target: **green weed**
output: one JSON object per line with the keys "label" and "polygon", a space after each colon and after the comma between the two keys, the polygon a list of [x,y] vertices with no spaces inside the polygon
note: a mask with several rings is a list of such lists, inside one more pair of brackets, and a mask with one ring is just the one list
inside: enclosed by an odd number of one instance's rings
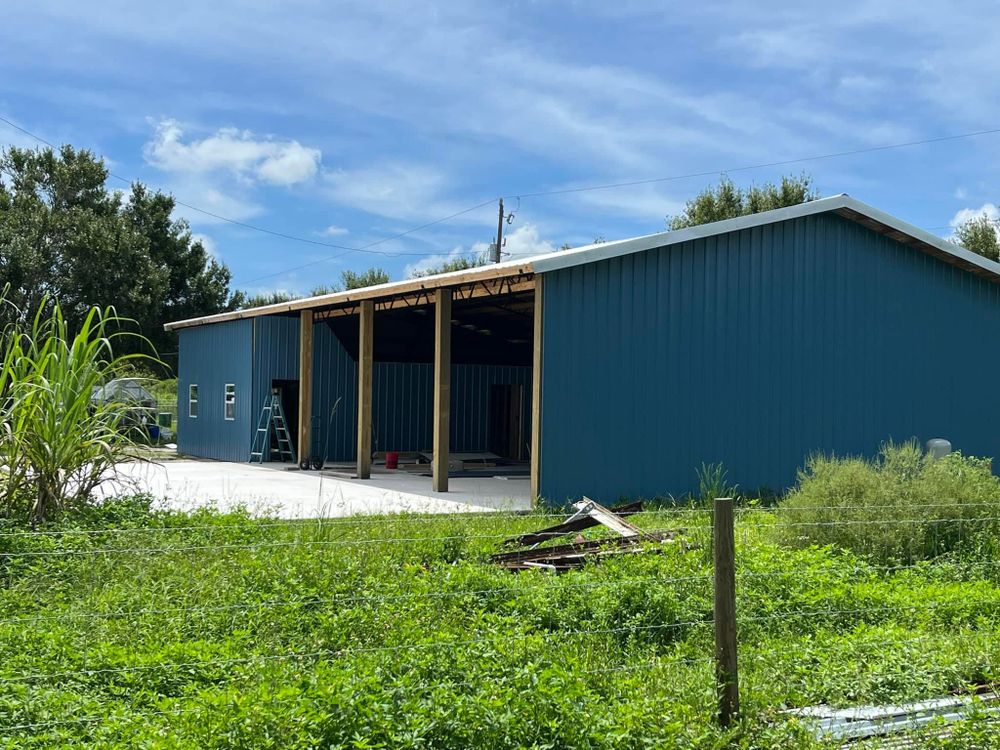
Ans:
{"label": "green weed", "polygon": [[794,546],[835,545],[883,563],[910,563],[957,551],[978,559],[995,556],[996,540],[1000,538],[1000,481],[993,475],[990,461],[954,453],[936,460],[926,457],[916,443],[886,444],[876,460],[814,456],[800,474],[798,484],[780,505],[778,530],[783,541]]}
{"label": "green weed", "polygon": [[824,702],[849,705],[933,697],[996,679],[1000,589],[985,562],[952,556],[895,571],[838,546],[793,549],[775,543],[772,510],[743,510],[738,517],[738,604],[743,717],[727,732],[714,725],[712,594],[707,511],[662,509],[633,518],[643,529],[684,528],[689,545],[665,545],[655,553],[611,559],[557,577],[539,570],[514,574],[488,563],[502,539],[552,522],[540,514],[431,517],[412,515],[286,522],[204,511],[189,515],[159,509],[140,497],[65,514],[33,534],[0,536],[4,582],[0,594],[0,747],[327,748],[817,748],[811,728],[782,709]]}

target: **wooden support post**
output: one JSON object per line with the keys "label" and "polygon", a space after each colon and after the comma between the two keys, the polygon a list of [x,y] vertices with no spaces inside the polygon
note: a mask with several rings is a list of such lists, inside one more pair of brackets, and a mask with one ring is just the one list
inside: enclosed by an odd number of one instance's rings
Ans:
{"label": "wooden support post", "polygon": [[535,279],[533,322],[532,396],[531,409],[530,466],[530,491],[532,499],[538,499],[540,495],[541,421],[542,346],[543,318],[543,276],[537,275]]}
{"label": "wooden support post", "polygon": [[357,475],[359,479],[369,479],[371,474],[372,452],[372,413],[374,306],[374,300],[363,300],[360,304],[358,365],[358,409],[357,432]]}
{"label": "wooden support post", "polygon": [[311,451],[312,401],[313,347],[313,310],[301,310],[300,318],[299,385],[297,458],[300,467],[308,465]]}
{"label": "wooden support post", "polygon": [[719,722],[722,727],[728,727],[739,712],[739,696],[737,654],[735,558],[733,498],[716,498],[714,502],[713,533],[714,563],[714,617],[716,676],[719,706]]}
{"label": "wooden support post", "polygon": [[434,398],[432,489],[437,492],[448,492],[450,406],[452,290],[448,288],[437,288],[435,300]]}

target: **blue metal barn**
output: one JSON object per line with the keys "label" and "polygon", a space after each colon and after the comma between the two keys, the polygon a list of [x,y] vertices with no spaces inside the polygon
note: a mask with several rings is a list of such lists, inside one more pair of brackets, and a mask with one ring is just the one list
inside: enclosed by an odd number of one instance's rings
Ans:
{"label": "blue metal barn", "polygon": [[171,324],[180,333],[179,451],[229,461],[248,461],[256,421],[273,388],[287,401],[301,457],[318,450],[327,461],[356,463],[359,477],[367,477],[375,451],[427,451],[433,454],[433,488],[447,490],[449,452],[494,451],[525,462],[535,495],[556,503],[585,494],[599,500],[684,494],[695,488],[701,463],[721,462],[741,488],[785,489],[810,453],[873,455],[885,439],[946,437],[963,453],[1000,456],[1000,395],[989,384],[1000,366],[1000,266],[844,195],[738,219],[473,269]]}

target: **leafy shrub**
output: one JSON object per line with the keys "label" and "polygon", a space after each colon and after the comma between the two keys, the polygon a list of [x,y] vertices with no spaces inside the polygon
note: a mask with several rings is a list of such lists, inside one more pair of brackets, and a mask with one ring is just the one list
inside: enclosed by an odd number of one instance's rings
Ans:
{"label": "leafy shrub", "polygon": [[875,460],[813,456],[799,475],[797,485],[779,507],[777,527],[783,541],[794,546],[836,545],[885,564],[909,563],[951,552],[992,550],[1000,538],[1000,482],[992,473],[990,460],[953,453],[937,460],[925,455],[915,441],[898,444],[887,443]]}

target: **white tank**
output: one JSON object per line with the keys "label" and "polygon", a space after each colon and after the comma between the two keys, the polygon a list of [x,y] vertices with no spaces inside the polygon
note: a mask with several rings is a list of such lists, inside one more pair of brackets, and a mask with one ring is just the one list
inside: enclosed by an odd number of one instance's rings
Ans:
{"label": "white tank", "polygon": [[925,444],[925,448],[929,458],[936,459],[952,453],[952,444],[947,439],[939,438],[929,439]]}

